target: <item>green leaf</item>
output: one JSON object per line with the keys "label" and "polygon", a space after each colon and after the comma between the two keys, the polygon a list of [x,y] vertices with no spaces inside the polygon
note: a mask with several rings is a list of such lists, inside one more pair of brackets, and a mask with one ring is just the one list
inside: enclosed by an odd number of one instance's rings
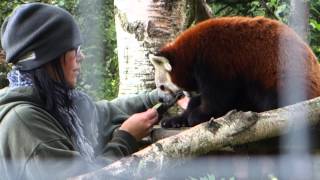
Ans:
{"label": "green leaf", "polygon": [[311,18],[310,23],[311,27],[317,30],[318,31],[320,31],[320,22],[319,24],[316,20],[312,19]]}

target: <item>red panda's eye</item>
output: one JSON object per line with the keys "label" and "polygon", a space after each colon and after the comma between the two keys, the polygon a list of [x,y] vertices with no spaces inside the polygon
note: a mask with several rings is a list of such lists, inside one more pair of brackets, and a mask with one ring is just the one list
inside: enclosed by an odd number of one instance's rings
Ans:
{"label": "red panda's eye", "polygon": [[160,85],[159,89],[160,87],[160,90],[164,91],[165,90],[165,86],[164,85]]}

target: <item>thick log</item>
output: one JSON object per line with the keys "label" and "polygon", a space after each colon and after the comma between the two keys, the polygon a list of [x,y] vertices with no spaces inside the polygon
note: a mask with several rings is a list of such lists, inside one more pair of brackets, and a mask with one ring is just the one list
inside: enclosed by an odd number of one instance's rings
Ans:
{"label": "thick log", "polygon": [[[208,153],[214,151],[218,151],[225,148],[247,143],[259,141],[265,139],[279,136],[288,132],[289,129],[296,129],[301,125],[301,121],[305,121],[311,126],[316,126],[319,122],[320,118],[320,97],[314,99],[286,107],[260,113],[250,112],[238,112],[234,110],[224,116],[217,119],[212,119],[209,121],[198,125],[173,136],[160,140],[155,143],[128,157],[122,159],[95,172],[74,178],[75,179],[91,179],[95,177],[100,178],[104,177],[112,178],[131,177],[144,179],[153,176],[166,168],[170,168],[179,165],[190,158]],[[178,161],[173,161],[175,159]]]}

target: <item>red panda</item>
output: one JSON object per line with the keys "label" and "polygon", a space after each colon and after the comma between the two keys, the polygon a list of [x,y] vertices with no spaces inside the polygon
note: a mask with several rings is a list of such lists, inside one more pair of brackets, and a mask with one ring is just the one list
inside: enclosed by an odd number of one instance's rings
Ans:
{"label": "red panda", "polygon": [[[219,117],[233,109],[259,112],[273,109],[300,101],[317,97],[320,93],[320,71],[317,59],[308,45],[288,26],[277,21],[262,17],[225,17],[210,19],[197,24],[183,32],[172,42],[168,43],[153,55],[149,56],[156,70],[156,84],[162,91],[172,93],[180,89],[188,91],[198,91],[200,96],[192,98],[185,113],[179,116],[163,121],[162,126],[167,127],[192,126],[208,120],[212,117]],[[287,103],[279,104],[279,89],[285,85],[286,78],[300,78],[306,79],[302,85],[306,92],[306,97],[297,98]],[[292,72],[289,77],[282,67],[288,66]],[[296,65],[290,66],[290,64],[301,64],[301,66]]]}

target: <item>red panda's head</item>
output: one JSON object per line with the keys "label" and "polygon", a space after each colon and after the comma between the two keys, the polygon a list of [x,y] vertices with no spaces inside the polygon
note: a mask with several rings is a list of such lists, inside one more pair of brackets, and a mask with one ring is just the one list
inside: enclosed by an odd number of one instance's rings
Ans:
{"label": "red panda's head", "polygon": [[170,74],[171,71],[172,73],[172,66],[167,58],[163,56],[159,56],[151,54],[150,53],[149,58],[151,62],[155,68],[155,80],[156,86],[160,91],[160,98],[165,102],[171,100],[174,94],[181,90],[174,82],[173,84]]}

